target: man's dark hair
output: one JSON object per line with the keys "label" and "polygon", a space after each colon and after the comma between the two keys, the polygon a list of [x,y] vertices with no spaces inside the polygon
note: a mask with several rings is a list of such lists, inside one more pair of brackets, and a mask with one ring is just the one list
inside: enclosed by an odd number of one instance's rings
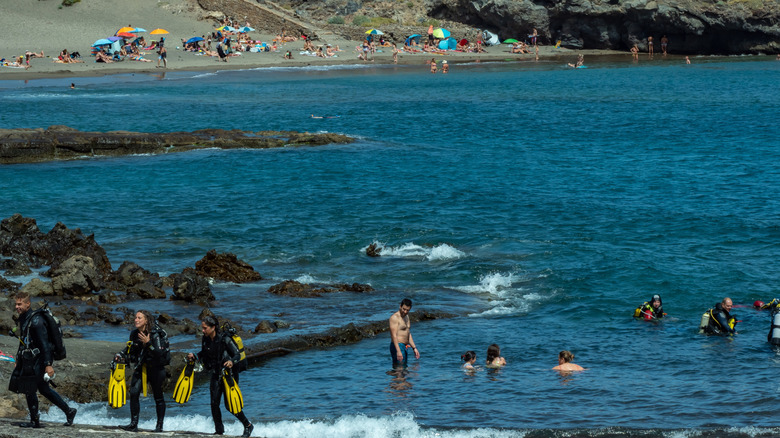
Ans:
{"label": "man's dark hair", "polygon": [[401,306],[407,306],[411,308],[412,306],[412,301],[408,298],[404,298],[401,302]]}

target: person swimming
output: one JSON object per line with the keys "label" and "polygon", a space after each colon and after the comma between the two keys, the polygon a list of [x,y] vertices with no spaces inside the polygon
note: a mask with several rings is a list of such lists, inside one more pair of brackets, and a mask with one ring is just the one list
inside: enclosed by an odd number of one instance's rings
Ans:
{"label": "person swimming", "polygon": [[496,344],[492,344],[487,348],[486,362],[486,366],[496,368],[506,365],[506,359],[500,356],[500,347]]}
{"label": "person swimming", "polygon": [[558,357],[559,365],[552,368],[553,370],[560,371],[581,371],[585,369],[578,365],[571,362],[574,358],[574,354],[567,350],[564,350],[559,353]]}
{"label": "person swimming", "polygon": [[476,361],[476,353],[470,350],[461,355],[461,359],[465,362],[461,367],[465,370],[475,370],[474,364]]}

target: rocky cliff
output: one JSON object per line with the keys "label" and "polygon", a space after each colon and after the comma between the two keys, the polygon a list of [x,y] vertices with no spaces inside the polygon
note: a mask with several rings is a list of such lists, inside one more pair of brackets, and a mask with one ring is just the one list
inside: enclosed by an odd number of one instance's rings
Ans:
{"label": "rocky cliff", "polygon": [[[627,50],[636,43],[642,51],[647,51],[647,37],[654,36],[656,52],[660,52],[660,39],[666,34],[671,54],[721,54],[780,53],[780,2],[776,0],[405,0],[388,1],[376,0],[325,0],[321,1],[299,0],[199,0],[201,6],[207,9],[221,8],[228,16],[243,17],[249,15],[246,8],[254,4],[285,11],[304,22],[311,23],[337,34],[353,37],[367,26],[394,30],[397,41],[400,33],[424,33],[429,24],[466,28],[486,29],[498,34],[501,39],[512,38],[525,41],[534,28],[539,32],[541,44],[553,44],[560,39],[564,47],[576,49],[604,49]],[[301,27],[282,22],[265,12],[260,27],[266,20],[275,33],[286,24],[288,29]],[[242,10],[230,11],[240,4]]]}
{"label": "rocky cliff", "polygon": [[569,48],[626,50],[636,43],[642,51],[647,49],[647,38],[653,35],[658,52],[661,36],[666,35],[669,40],[669,50],[675,53],[730,54],[780,52],[780,3],[775,0],[727,0],[723,1],[657,0],[426,0],[430,16],[455,20],[455,16],[468,24],[497,31],[500,37],[523,39],[536,28],[546,44],[561,40],[563,45]]}

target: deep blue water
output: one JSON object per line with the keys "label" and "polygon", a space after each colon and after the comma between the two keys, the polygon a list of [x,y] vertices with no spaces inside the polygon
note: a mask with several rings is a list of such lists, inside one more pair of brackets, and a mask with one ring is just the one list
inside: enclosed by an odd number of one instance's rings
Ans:
{"label": "deep blue water", "polygon": [[[35,218],[45,233],[58,221],[95,235],[116,268],[126,259],[164,275],[191,266],[210,249],[233,252],[267,278],[253,285],[216,284],[217,312],[251,326],[261,319],[285,319],[292,327],[264,339],[389,318],[402,297],[412,297],[416,309],[450,311],[461,317],[413,325],[413,334],[423,356],[402,375],[390,373],[386,335],[346,347],[304,352],[273,359],[241,375],[247,413],[263,436],[523,436],[536,429],[587,429],[596,436],[604,428],[674,429],[687,436],[709,428],[750,435],[772,432],[777,425],[780,357],[767,346],[768,314],[737,307],[740,334],[732,339],[708,338],[696,333],[701,313],[728,295],[740,306],[780,295],[776,262],[780,253],[780,131],[778,113],[780,62],[751,58],[697,58],[687,67],[676,60],[593,60],[585,71],[566,69],[556,63],[487,63],[452,66],[450,75],[429,75],[424,67],[362,67],[300,70],[284,69],[76,79],[77,89],[67,89],[71,80],[0,83],[0,128],[39,127],[61,124],[84,130],[184,131],[203,128],[332,131],[360,137],[356,144],[270,150],[204,151],[158,156],[142,156],[0,167],[0,217],[18,213]],[[341,293],[315,299],[278,298],[267,293],[267,287],[282,280],[370,283],[377,291],[367,295]],[[171,406],[169,427],[211,431],[206,387],[199,387],[187,407]],[[476,350],[481,363],[488,344],[498,342],[509,365],[500,371],[461,372],[459,357],[465,350]],[[658,325],[631,320],[632,309],[658,292],[670,317]],[[585,371],[565,378],[550,370],[562,348],[572,350]],[[92,406],[93,418],[125,423],[128,413]],[[365,257],[364,248],[374,241],[385,247],[383,258]],[[194,319],[200,309],[161,305]],[[144,401],[143,419],[154,425],[153,403]],[[100,333],[121,340],[127,331]],[[312,119],[309,114],[341,116],[333,119]]]}

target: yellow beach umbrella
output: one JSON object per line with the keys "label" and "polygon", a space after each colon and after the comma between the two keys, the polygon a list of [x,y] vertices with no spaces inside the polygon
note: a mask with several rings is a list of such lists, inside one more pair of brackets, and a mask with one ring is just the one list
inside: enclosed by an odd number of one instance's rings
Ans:
{"label": "yellow beach umbrella", "polygon": [[135,28],[131,27],[123,27],[117,31],[116,34],[127,32],[128,33],[132,32]]}
{"label": "yellow beach umbrella", "polygon": [[164,29],[159,28],[150,32],[150,35],[158,35],[169,34],[169,32],[168,31]]}

